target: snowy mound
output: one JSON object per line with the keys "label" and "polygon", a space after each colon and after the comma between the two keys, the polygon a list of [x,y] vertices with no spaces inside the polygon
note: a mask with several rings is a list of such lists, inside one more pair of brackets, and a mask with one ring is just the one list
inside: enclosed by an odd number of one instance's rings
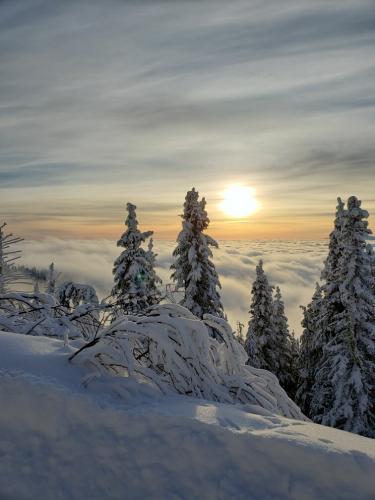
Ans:
{"label": "snowy mound", "polygon": [[[104,392],[91,384],[85,389],[80,382],[85,370],[69,363],[68,359],[74,348],[64,347],[62,341],[43,337],[33,337],[0,332],[0,398],[3,403],[0,415],[0,499],[21,500],[40,498],[81,499],[212,499],[373,499],[373,473],[375,465],[374,441],[355,435],[303,421],[290,420],[259,409],[258,414],[250,414],[245,406],[216,403],[175,395],[156,398],[145,395],[125,404],[110,391]],[[101,388],[115,380],[132,386],[132,379],[119,377],[101,377]]]}
{"label": "snowy mound", "polygon": [[[305,419],[300,410],[288,397],[279,384],[277,378],[268,371],[256,369],[246,365],[247,355],[242,347],[235,339],[228,323],[224,320],[208,314],[201,321],[183,306],[171,305],[154,306],[146,316],[125,316],[112,323],[99,337],[76,353],[71,360],[90,370],[94,377],[107,374],[129,377],[138,382],[147,384],[164,394],[175,393],[218,402],[258,405],[267,410],[290,418]],[[215,332],[215,338],[210,334],[210,330]]]}

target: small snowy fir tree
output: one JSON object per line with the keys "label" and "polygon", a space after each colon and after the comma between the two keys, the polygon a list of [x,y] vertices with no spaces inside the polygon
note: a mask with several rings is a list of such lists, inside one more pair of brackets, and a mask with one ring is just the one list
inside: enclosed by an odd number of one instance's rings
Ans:
{"label": "small snowy fir tree", "polygon": [[49,267],[47,278],[47,282],[46,293],[51,294],[49,295],[54,295],[56,290],[56,283],[57,277],[53,261]]}
{"label": "small snowy fir tree", "polygon": [[263,263],[261,259],[256,268],[256,278],[253,284],[251,292],[252,298],[250,308],[250,319],[246,338],[245,347],[247,353],[249,357],[248,364],[253,367],[266,369],[274,373],[278,371],[279,365],[275,348],[277,341],[272,323],[273,311],[273,305],[272,288],[269,284],[267,277],[263,269]]}
{"label": "small snowy fir tree", "polygon": [[148,249],[146,253],[146,257],[149,265],[148,273],[147,292],[148,290],[149,301],[150,305],[158,304],[161,300],[161,293],[158,287],[162,284],[162,280],[157,274],[155,270],[157,254],[154,253],[153,248],[153,238],[150,238],[148,245]]}
{"label": "small snowy fir tree", "polygon": [[117,246],[125,248],[115,261],[113,271],[115,284],[111,293],[116,299],[117,304],[122,312],[129,314],[132,313],[138,313],[155,303],[155,295],[154,290],[149,289],[150,281],[155,278],[152,273],[149,258],[145,250],[141,246],[153,233],[152,231],[142,232],[138,230],[138,222],[136,218],[136,206],[127,202],[127,208],[128,214],[125,224],[127,228],[118,241]]}
{"label": "small snowy fir tree", "polygon": [[38,280],[35,280],[34,285],[34,294],[38,294],[40,293],[39,282]]}
{"label": "small snowy fir tree", "polygon": [[295,398],[297,387],[299,370],[300,348],[300,339],[296,338],[294,330],[292,331],[291,338],[291,362],[290,371],[293,382],[294,380],[293,392],[292,390],[293,398],[291,399],[295,400]]}
{"label": "small snowy fir tree", "polygon": [[171,268],[173,272],[171,276],[177,287],[184,289],[184,296],[180,303],[201,319],[206,312],[224,318],[223,308],[218,290],[221,286],[214,264],[211,260],[212,254],[210,247],[218,248],[217,242],[203,232],[208,226],[210,222],[205,209],[206,202],[204,198],[200,201],[198,192],[193,188],[187,194],[185,199],[182,228],[177,240],[177,246],[173,252],[174,262]]}
{"label": "small snowy fir tree", "polygon": [[273,373],[278,377],[280,384],[292,399],[294,398],[296,387],[295,368],[298,352],[297,342],[292,336],[289,331],[288,321],[285,313],[285,309],[281,294],[280,288],[276,287],[273,307],[272,326],[272,332],[275,343],[274,347],[277,358],[277,369]]}
{"label": "small snowy fir tree", "polygon": [[70,281],[68,281],[61,284],[57,289],[55,294],[56,298],[60,304],[64,307],[68,309],[73,309],[83,304],[90,304],[94,306],[99,306],[99,300],[96,292],[93,286],[87,284],[83,284],[77,283]]}
{"label": "small snowy fir tree", "polygon": [[324,339],[322,333],[321,317],[322,309],[322,287],[317,283],[315,291],[310,304],[306,307],[302,307],[303,311],[303,321],[302,319],[303,332],[300,340],[300,344],[298,364],[298,371],[297,388],[295,400],[305,414],[310,416],[310,405],[312,397],[312,390],[315,379],[316,369],[322,355],[324,343]]}
{"label": "small snowy fir tree", "polygon": [[238,321],[237,322],[236,327],[236,331],[234,334],[236,340],[240,343],[242,347],[245,347],[245,340],[246,340],[244,336],[243,331],[245,325],[242,322]]}
{"label": "small snowy fir tree", "polygon": [[[320,361],[317,367],[309,416],[316,422],[375,438],[375,309],[374,282],[371,270],[371,258],[366,245],[366,239],[371,232],[368,228],[368,212],[361,208],[361,203],[354,195],[348,199],[346,216],[341,229],[341,251],[338,259],[336,272],[337,282],[336,286],[327,286],[323,302],[323,324],[327,341]],[[329,321],[325,318],[326,311]]]}

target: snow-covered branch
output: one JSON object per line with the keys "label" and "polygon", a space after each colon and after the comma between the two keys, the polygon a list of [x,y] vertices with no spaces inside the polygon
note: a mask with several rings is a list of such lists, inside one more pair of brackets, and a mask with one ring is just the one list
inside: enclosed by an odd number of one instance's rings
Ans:
{"label": "snow-covered branch", "polygon": [[99,337],[73,355],[72,361],[91,369],[93,376],[108,374],[130,377],[141,383],[151,384],[163,393],[176,393],[220,402],[258,405],[266,409],[291,418],[304,418],[297,406],[290,400],[279,384],[276,377],[269,372],[246,365],[247,356],[243,348],[235,339],[228,323],[223,319],[207,314],[200,320],[184,307],[174,304],[153,306],[144,316],[126,316],[119,318],[101,333]]}

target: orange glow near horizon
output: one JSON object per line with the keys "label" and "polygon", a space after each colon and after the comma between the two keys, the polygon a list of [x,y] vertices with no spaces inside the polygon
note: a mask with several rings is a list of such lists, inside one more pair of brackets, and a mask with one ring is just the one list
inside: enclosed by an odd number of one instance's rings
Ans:
{"label": "orange glow near horizon", "polygon": [[[257,214],[252,217],[239,220],[226,220],[221,217],[211,217],[211,223],[206,233],[219,240],[286,240],[291,239],[310,240],[327,238],[332,228],[333,219],[328,217],[314,217],[301,219],[297,221],[286,217],[274,219],[271,214]],[[8,220],[8,225],[12,232],[30,240],[40,240],[48,237],[57,238],[88,239],[107,239],[116,241],[125,229],[123,218],[114,223],[107,220],[100,220],[83,217],[79,217],[74,220],[68,217],[63,217],[58,219],[29,221],[26,225],[19,221]],[[155,239],[175,241],[181,229],[181,220],[176,213],[171,214],[158,224],[155,219],[151,220],[140,211],[138,215],[141,231],[153,230]]]}
{"label": "orange glow near horizon", "polygon": [[[144,231],[153,230],[155,239],[174,241],[181,229],[181,218],[183,198],[182,193],[166,193],[165,199],[156,203],[147,196],[143,200],[117,194],[109,202],[105,194],[94,191],[84,198],[72,197],[65,200],[61,195],[39,199],[38,203],[32,202],[31,198],[24,196],[21,202],[17,202],[16,211],[3,214],[3,219],[7,221],[10,231],[29,240],[40,240],[49,237],[79,239],[106,239],[117,241],[125,228],[126,209],[124,198],[134,202],[137,206],[137,214],[140,230]],[[227,183],[210,190],[202,188],[199,191],[202,196],[207,193],[207,208],[210,224],[206,233],[218,240],[312,240],[328,238],[329,234],[332,229],[335,211],[335,202],[317,199],[295,200],[292,208],[288,205],[289,200],[278,200],[263,188],[240,191],[246,196],[236,207],[236,191],[229,189],[231,184]],[[230,210],[235,209],[235,217],[224,211],[221,205],[225,196],[229,191],[228,201]],[[372,225],[373,203],[369,200],[362,205],[370,212],[370,228]],[[243,215],[256,205],[256,211]],[[252,197],[249,204],[246,197],[249,193]],[[247,186],[240,182],[234,186]],[[9,205],[11,201],[9,193]]]}

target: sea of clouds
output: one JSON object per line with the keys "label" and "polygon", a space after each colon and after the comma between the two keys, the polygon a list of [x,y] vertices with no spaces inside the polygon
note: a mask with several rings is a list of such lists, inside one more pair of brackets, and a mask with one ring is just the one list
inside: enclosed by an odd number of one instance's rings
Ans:
{"label": "sea of clouds", "polygon": [[[246,326],[249,318],[250,291],[255,275],[255,266],[261,258],[264,262],[264,268],[272,285],[280,285],[291,329],[295,330],[297,337],[301,332],[301,324],[302,312],[300,306],[309,303],[320,274],[327,251],[327,241],[221,241],[219,249],[214,251],[214,262],[220,277],[222,287],[221,294],[226,313],[233,328],[236,329],[238,320]],[[93,285],[101,298],[108,295],[113,284],[112,271],[113,263],[120,250],[112,240],[80,240],[49,238],[40,241],[28,241],[23,244],[22,264],[46,268],[52,260],[60,274],[59,281],[70,280]],[[155,241],[154,249],[158,255],[157,260],[157,271],[164,284],[170,283],[170,268],[175,241]]]}

